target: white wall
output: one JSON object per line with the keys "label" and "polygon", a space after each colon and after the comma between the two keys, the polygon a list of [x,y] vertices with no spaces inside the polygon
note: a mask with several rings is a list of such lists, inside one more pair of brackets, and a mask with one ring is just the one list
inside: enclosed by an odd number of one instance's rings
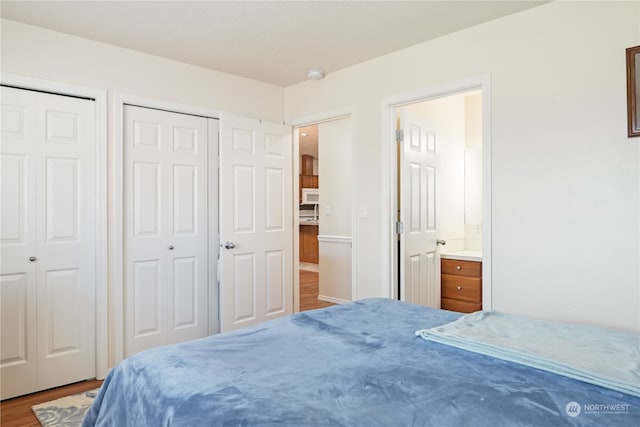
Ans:
{"label": "white wall", "polygon": [[465,143],[464,176],[465,197],[464,204],[465,239],[465,250],[482,250],[482,203],[483,197],[482,184],[483,167],[482,150],[482,98],[480,93],[465,97]]}
{"label": "white wall", "polygon": [[388,177],[382,176],[381,107],[382,98],[491,73],[493,300],[494,309],[544,318],[575,321],[640,331],[640,140],[626,138],[625,48],[640,44],[639,2],[554,2],[408,48],[328,75],[321,81],[306,82],[284,89],[274,86],[6,20],[1,21],[1,71],[221,110],[278,122],[283,116],[292,119],[343,110],[352,111],[354,155],[359,159],[355,177],[359,202],[368,204],[368,218],[357,221],[356,298],[389,295],[388,277],[381,276],[384,250],[381,246],[388,225],[381,221],[388,211],[388,196],[379,190],[388,187]]}
{"label": "white wall", "polygon": [[282,123],[284,92],[283,88],[134,51],[9,20],[1,19],[0,24],[1,71],[122,93],[234,113]]}
{"label": "white wall", "polygon": [[320,184],[319,263],[320,270],[319,281],[319,298],[327,301],[338,302],[350,301],[352,294],[351,271],[352,204],[352,166],[351,143],[352,136],[351,117],[322,123],[318,127],[319,179]]}
{"label": "white wall", "polygon": [[319,156],[318,161],[320,186],[320,217],[319,234],[326,235],[351,237],[352,205],[351,193],[352,171],[351,140],[351,118],[345,118],[319,124],[318,133],[318,150]]}
{"label": "white wall", "polygon": [[358,159],[357,179],[358,203],[368,203],[369,218],[358,220],[356,264],[358,280],[355,297],[389,295],[388,277],[383,277],[381,266],[388,263],[381,246],[388,226],[382,219],[387,216],[389,199],[379,189],[388,187],[389,178],[380,174],[386,161],[381,146],[381,99],[491,73],[492,155],[492,235],[493,307],[497,310],[542,318],[591,323],[640,332],[640,178],[639,168],[640,140],[626,138],[625,48],[640,44],[640,4],[636,2],[606,2],[554,2],[406,49],[327,75],[324,80],[301,83],[285,89],[286,118],[291,119],[347,108],[353,111],[354,154]]}

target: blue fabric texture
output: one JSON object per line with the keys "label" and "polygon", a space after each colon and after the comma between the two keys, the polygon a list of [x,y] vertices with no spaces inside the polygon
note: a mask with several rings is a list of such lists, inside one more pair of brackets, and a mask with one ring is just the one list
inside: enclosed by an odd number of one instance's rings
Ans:
{"label": "blue fabric texture", "polygon": [[634,396],[519,364],[422,339],[415,335],[415,330],[443,325],[459,318],[460,314],[383,299],[368,299],[326,309],[298,313],[241,330],[141,352],[126,359],[110,371],[82,426],[385,426],[621,426],[640,425],[640,399]]}
{"label": "blue fabric texture", "polygon": [[640,397],[640,336],[620,331],[584,325],[544,321],[495,312],[476,312],[462,317],[451,323],[438,327],[416,331],[416,335],[434,341],[506,360],[512,361],[627,393]]}

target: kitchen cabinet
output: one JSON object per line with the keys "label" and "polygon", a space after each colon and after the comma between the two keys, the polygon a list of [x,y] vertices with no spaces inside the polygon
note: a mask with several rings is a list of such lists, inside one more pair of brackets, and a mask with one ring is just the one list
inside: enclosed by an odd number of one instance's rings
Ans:
{"label": "kitchen cabinet", "polygon": [[467,313],[482,310],[482,263],[474,261],[466,261],[442,258],[441,261],[441,309]]}
{"label": "kitchen cabinet", "polygon": [[309,155],[302,155],[301,166],[300,188],[319,188],[319,182],[318,175],[314,175],[313,170],[313,164],[314,158]]}
{"label": "kitchen cabinet", "polygon": [[304,175],[314,175],[313,170],[313,163],[314,157],[309,155],[302,155],[301,158],[302,158],[301,163],[301,174]]}
{"label": "kitchen cabinet", "polygon": [[319,180],[317,175],[302,175],[301,180],[302,189],[303,188],[319,188]]}
{"label": "kitchen cabinet", "polygon": [[300,253],[300,262],[318,263],[319,257],[319,246],[317,237],[318,235],[318,225],[300,225],[299,241]]}

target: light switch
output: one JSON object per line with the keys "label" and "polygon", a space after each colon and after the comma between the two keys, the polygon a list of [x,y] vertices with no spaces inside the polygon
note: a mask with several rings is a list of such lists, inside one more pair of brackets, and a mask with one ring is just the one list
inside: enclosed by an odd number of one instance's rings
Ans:
{"label": "light switch", "polygon": [[330,216],[331,214],[331,207],[330,205],[326,205],[325,208],[325,214],[326,216]]}
{"label": "light switch", "polygon": [[365,203],[359,205],[359,217],[362,218],[368,218],[368,208],[367,204],[363,204]]}

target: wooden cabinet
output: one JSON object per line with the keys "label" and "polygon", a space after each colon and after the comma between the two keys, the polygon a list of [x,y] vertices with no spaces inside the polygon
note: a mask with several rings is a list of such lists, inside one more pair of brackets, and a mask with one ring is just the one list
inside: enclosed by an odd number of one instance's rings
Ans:
{"label": "wooden cabinet", "polygon": [[318,225],[300,225],[299,241],[300,253],[300,262],[319,263],[319,246],[317,238],[318,234]]}
{"label": "wooden cabinet", "polygon": [[301,166],[300,188],[319,188],[319,182],[318,175],[314,175],[313,170],[313,164],[314,158],[309,155],[302,155]]}
{"label": "wooden cabinet", "polygon": [[302,175],[301,180],[302,189],[303,188],[319,188],[319,180],[317,175]]}
{"label": "wooden cabinet", "polygon": [[474,261],[467,261],[448,259],[441,259],[441,308],[447,310],[469,313],[482,310],[482,263]]}
{"label": "wooden cabinet", "polygon": [[301,174],[304,175],[313,175],[313,160],[314,160],[313,156],[307,155],[302,155],[301,158]]}

